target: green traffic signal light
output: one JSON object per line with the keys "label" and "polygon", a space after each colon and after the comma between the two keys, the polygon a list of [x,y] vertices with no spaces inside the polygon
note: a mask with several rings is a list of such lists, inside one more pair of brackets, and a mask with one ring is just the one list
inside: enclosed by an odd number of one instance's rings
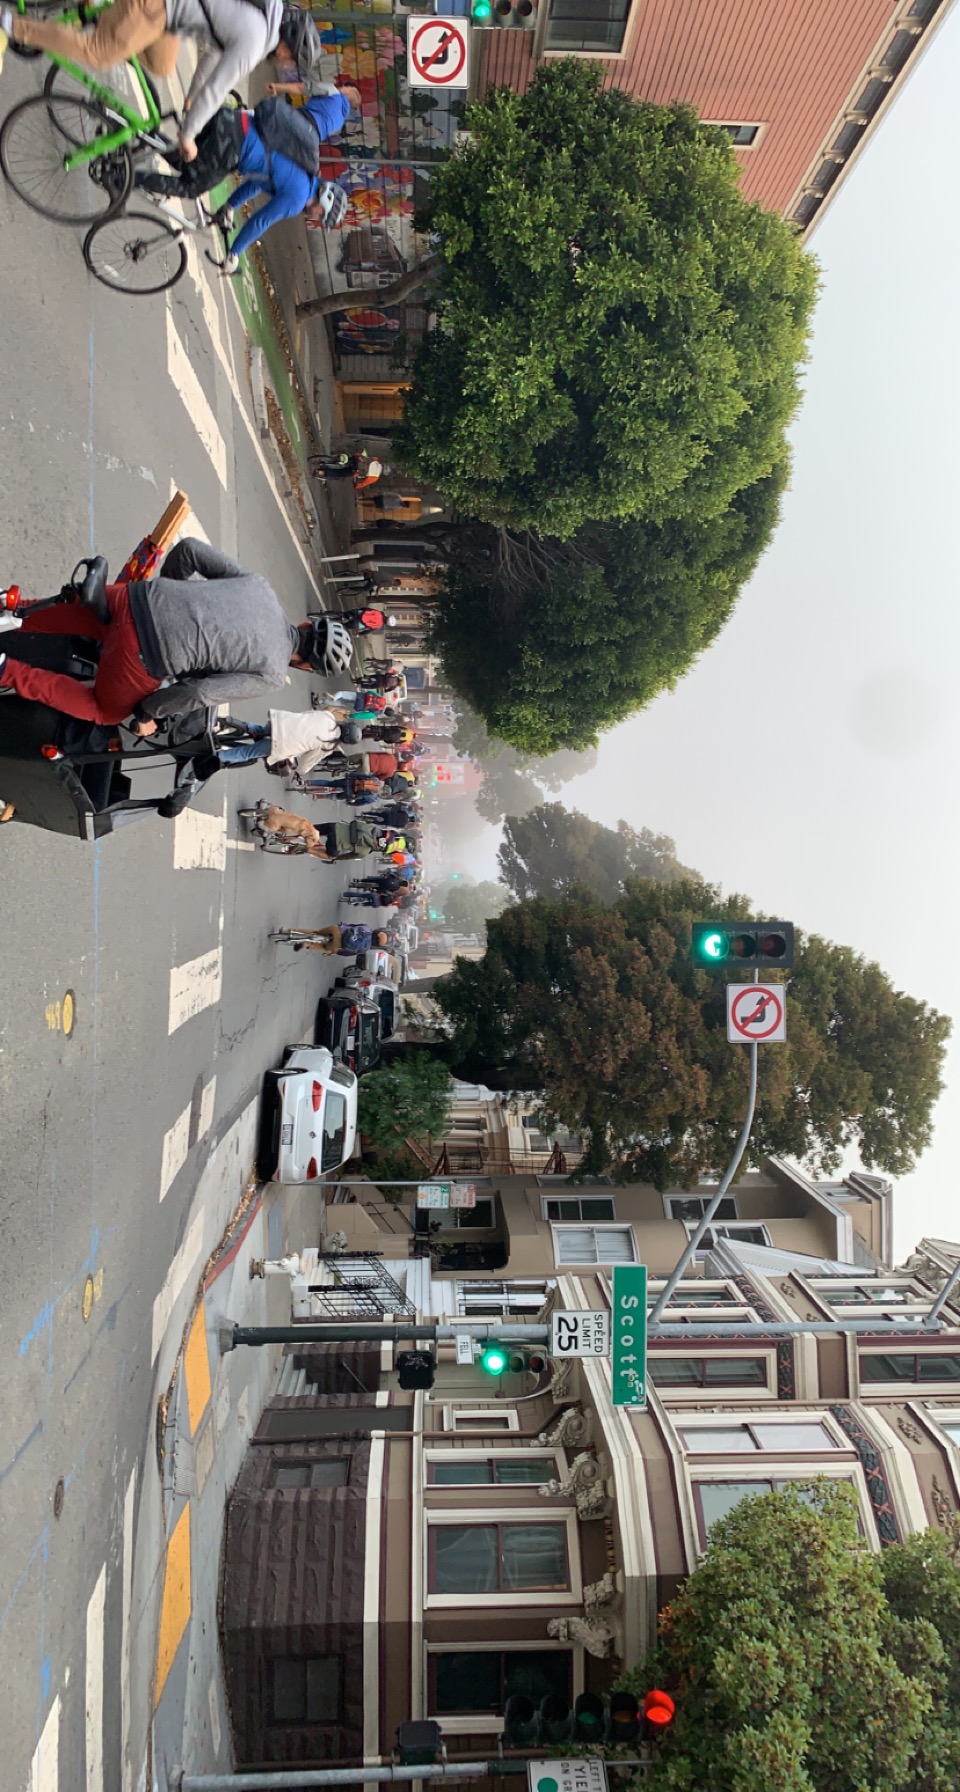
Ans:
{"label": "green traffic signal light", "polygon": [[474,22],[483,22],[490,18],[492,11],[492,0],[473,0],[471,12],[471,16]]}
{"label": "green traffic signal light", "polygon": [[728,938],[721,932],[712,932],[704,936],[701,944],[701,948],[705,956],[714,961],[720,961],[727,956],[729,949]]}
{"label": "green traffic signal light", "polygon": [[502,1345],[496,1344],[490,1344],[479,1354],[479,1365],[489,1375],[498,1376],[504,1373],[508,1366],[508,1353]]}

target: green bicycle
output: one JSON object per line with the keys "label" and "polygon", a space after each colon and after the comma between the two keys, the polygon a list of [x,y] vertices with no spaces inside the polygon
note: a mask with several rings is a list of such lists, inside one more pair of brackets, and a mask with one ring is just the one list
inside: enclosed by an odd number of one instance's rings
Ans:
{"label": "green bicycle", "polygon": [[[0,169],[18,196],[37,213],[57,223],[88,225],[115,215],[123,206],[132,185],[134,154],[147,148],[162,152],[170,146],[161,133],[161,125],[177,116],[172,112],[163,113],[154,81],[135,57],[127,63],[136,90],[133,103],[125,99],[90,70],[52,53],[42,92],[23,100],[9,112],[0,129]],[[78,7],[64,12],[59,0],[19,0],[18,11],[40,17],[55,17],[67,24],[86,24],[94,21],[110,0],[86,0]]]}

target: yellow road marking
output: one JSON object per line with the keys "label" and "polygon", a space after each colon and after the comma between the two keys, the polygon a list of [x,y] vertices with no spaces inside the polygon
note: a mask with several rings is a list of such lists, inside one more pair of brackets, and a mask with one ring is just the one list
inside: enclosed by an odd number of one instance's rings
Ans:
{"label": "yellow road marking", "polygon": [[159,1703],[178,1647],[189,1621],[191,1609],[191,1569],[190,1508],[188,1502],[179,1518],[167,1546],[154,1692],[154,1709]]}
{"label": "yellow road marking", "polygon": [[204,1307],[202,1301],[193,1320],[186,1348],[184,1362],[191,1436],[195,1435],[199,1424],[211,1396],[211,1382],[206,1333]]}

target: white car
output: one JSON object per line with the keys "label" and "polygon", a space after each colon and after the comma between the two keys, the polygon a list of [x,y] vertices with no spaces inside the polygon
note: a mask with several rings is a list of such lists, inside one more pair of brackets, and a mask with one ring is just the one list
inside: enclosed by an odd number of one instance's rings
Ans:
{"label": "white car", "polygon": [[334,1057],[326,1047],[298,1045],[287,1048],[281,1069],[265,1072],[258,1167],[262,1178],[288,1184],[306,1184],[338,1169],[353,1156],[356,1141],[358,1096],[356,1076]]}

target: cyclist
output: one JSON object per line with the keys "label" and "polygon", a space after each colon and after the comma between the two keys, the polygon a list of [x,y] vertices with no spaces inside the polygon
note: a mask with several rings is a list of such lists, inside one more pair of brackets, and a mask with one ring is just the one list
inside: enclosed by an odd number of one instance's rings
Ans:
{"label": "cyclist", "polygon": [[179,543],[166,558],[158,579],[106,585],[106,561],[98,560],[99,582],[85,599],[56,605],[26,618],[24,632],[77,635],[102,642],[96,679],[92,687],[75,678],[32,667],[0,652],[0,697],[13,692],[80,719],[112,726],[135,713],[139,735],[154,734],[159,720],[240,697],[254,697],[284,686],[289,668],[321,672],[325,669],[328,632],[325,620],[290,623],[269,583],[207,544],[190,538]]}
{"label": "cyclist", "polygon": [[301,60],[306,54],[304,10],[279,0],[114,0],[100,12],[92,29],[51,21],[35,20],[15,13],[11,6],[0,4],[0,70],[7,40],[49,52],[99,72],[136,56],[155,77],[170,79],[175,70],[180,36],[190,37],[201,46],[198,64],[184,104],[184,119],[179,132],[180,152],[187,163],[197,156],[197,138],[224,103],[230,91],[283,41],[300,45]]}

